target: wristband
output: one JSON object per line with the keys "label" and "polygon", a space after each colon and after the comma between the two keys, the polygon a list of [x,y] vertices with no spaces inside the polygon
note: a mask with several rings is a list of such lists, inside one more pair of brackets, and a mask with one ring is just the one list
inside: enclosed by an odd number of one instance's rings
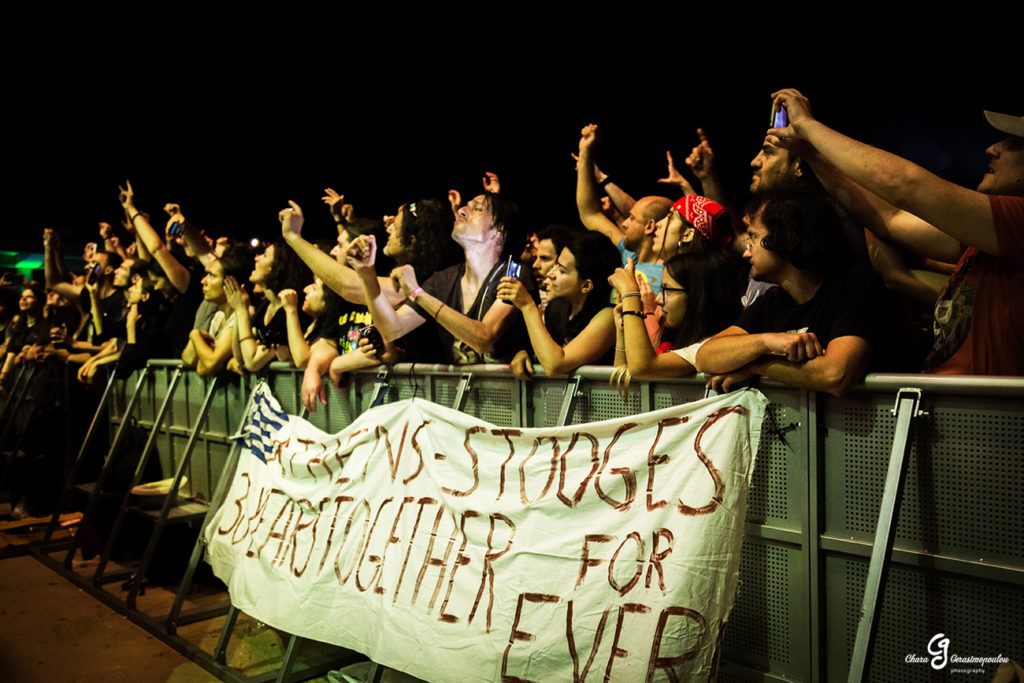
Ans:
{"label": "wristband", "polygon": [[641,295],[639,291],[634,291],[628,292],[619,295],[620,301],[631,297],[635,297],[639,298]]}
{"label": "wristband", "polygon": [[624,353],[625,353],[626,350],[624,348],[615,346],[615,351],[620,351]]}
{"label": "wristband", "polygon": [[245,341],[254,339],[255,338],[251,335],[240,338],[238,341],[240,343]]}
{"label": "wristband", "polygon": [[418,286],[410,293],[409,298],[414,301],[415,301],[418,296],[423,292],[422,286]]}
{"label": "wristband", "polygon": [[137,211],[134,215],[130,217],[130,221],[134,224],[134,220],[141,215],[141,214],[142,213]]}
{"label": "wristband", "polygon": [[437,321],[441,312],[446,306],[443,302],[441,305],[433,316],[435,321]]}
{"label": "wristband", "polygon": [[606,176],[603,180],[598,182],[598,185],[603,188],[605,188],[605,186],[611,182],[609,176]]}
{"label": "wristband", "polygon": [[622,311],[622,315],[624,316],[628,315],[635,316],[642,319],[646,318],[648,314],[643,313],[638,311]]}

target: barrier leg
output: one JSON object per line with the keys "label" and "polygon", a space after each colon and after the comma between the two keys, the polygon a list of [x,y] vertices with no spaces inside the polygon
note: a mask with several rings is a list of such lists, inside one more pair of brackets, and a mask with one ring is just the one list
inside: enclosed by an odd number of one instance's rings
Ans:
{"label": "barrier leg", "polygon": [[[196,543],[175,597],[172,607],[165,621],[166,630],[172,634],[176,632],[176,627],[186,598],[191,589],[193,577],[205,549],[205,531],[214,515],[221,505],[229,489],[241,451],[241,440],[236,440],[232,445],[224,464],[215,489],[211,497],[206,515],[203,520]],[[248,422],[255,396],[256,383],[254,383],[236,433],[240,434]]]}
{"label": "barrier leg", "polygon": [[94,586],[99,587],[103,581],[103,573],[115,546],[126,516],[132,493],[132,489],[140,483],[152,449],[174,395],[182,373],[181,368],[176,368],[163,401],[160,407],[141,453],[132,479],[125,492],[119,512],[98,563],[92,579]]}
{"label": "barrier leg", "polygon": [[19,368],[2,408],[0,411],[0,423],[9,417],[8,412],[12,405],[16,405],[14,398],[21,388],[24,375],[30,370],[34,371],[35,365],[21,364]]}
{"label": "barrier leg", "polygon": [[388,366],[383,365],[379,368],[370,401],[369,407],[371,408],[384,403],[387,397],[387,393],[389,388],[389,371]]}
{"label": "barrier leg", "polygon": [[304,639],[298,635],[291,634],[289,640],[278,675],[275,680],[278,683],[287,683],[291,678],[291,674],[299,648]]}
{"label": "barrier leg", "polygon": [[899,390],[893,412],[897,417],[889,463],[865,587],[860,620],[855,640],[848,677],[849,683],[859,683],[867,678],[870,657],[881,607],[889,561],[895,530],[895,525],[906,467],[906,461],[911,423],[914,418],[924,414],[920,409],[921,390],[904,388]]}
{"label": "barrier leg", "polygon": [[64,505],[84,462],[85,454],[91,441],[92,437],[101,418],[105,413],[115,380],[116,372],[112,369],[96,411],[89,426],[79,450],[67,476],[65,485],[62,490],[55,509],[45,533],[42,543],[44,551],[51,539],[53,533],[59,524],[59,518],[64,509]]}
{"label": "barrier leg", "polygon": [[554,426],[563,426],[567,425],[572,416],[579,391],[581,379],[578,375],[570,378],[566,386],[556,425]]}
{"label": "barrier leg", "polygon": [[233,605],[229,609],[226,620],[213,653],[213,658],[216,663],[222,666],[226,666],[226,651],[240,611]]}
{"label": "barrier leg", "polygon": [[[12,426],[16,421],[17,413],[27,393],[32,377],[35,373],[36,365],[31,365],[27,370],[23,369],[16,379],[6,408],[13,406],[7,413],[6,422],[0,436],[0,447],[5,440]],[[0,488],[5,486],[16,455],[16,447],[10,450],[8,461],[0,480]],[[17,501],[11,501],[13,505]]]}
{"label": "barrier leg", "polygon": [[[211,381],[198,416],[192,428],[182,457],[166,500],[155,520],[152,534],[126,599],[127,605],[134,610],[136,606],[136,599],[142,587],[145,575],[152,560],[163,529],[174,511],[174,521],[187,522],[203,515],[195,511],[201,509],[204,515],[208,508],[197,503],[184,506],[177,505],[177,494],[181,484],[181,480],[189,464],[191,454],[197,441],[200,429],[205,421],[217,389],[221,384],[223,378],[219,377]],[[149,510],[142,512],[149,515]]]}
{"label": "barrier leg", "polygon": [[455,397],[452,408],[461,412],[465,403],[467,391],[472,379],[472,373],[465,373],[460,376],[459,383],[458,383]]}
{"label": "barrier leg", "polygon": [[[119,448],[136,405],[141,395],[143,385],[149,374],[149,368],[145,367],[142,371],[136,384],[135,390],[125,409],[99,475],[91,490],[87,486],[82,489],[90,494],[80,524],[80,529],[91,521],[97,504]],[[71,569],[74,555],[79,546],[81,534],[76,534],[71,540],[70,546],[64,560],[65,569]]]}

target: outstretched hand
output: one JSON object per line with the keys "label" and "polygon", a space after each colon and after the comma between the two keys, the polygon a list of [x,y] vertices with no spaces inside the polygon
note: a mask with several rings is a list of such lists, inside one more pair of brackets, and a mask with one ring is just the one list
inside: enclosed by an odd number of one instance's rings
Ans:
{"label": "outstretched hand", "polygon": [[483,182],[483,187],[485,191],[500,195],[501,187],[500,180],[497,174],[488,171],[484,173]]}
{"label": "outstretched hand", "polygon": [[696,194],[695,190],[686,178],[675,167],[673,158],[670,151],[666,151],[668,173],[667,177],[656,180],[659,183],[678,186],[682,191],[684,195]]}
{"label": "outstretched hand", "polygon": [[448,197],[449,203],[453,211],[457,214],[458,210],[462,207],[461,195],[458,190],[454,189],[450,189],[448,192]]}
{"label": "outstretched hand", "polygon": [[321,198],[329,207],[330,211],[336,222],[350,223],[354,217],[354,207],[350,204],[345,203],[343,195],[328,187],[324,189],[325,195]]}
{"label": "outstretched hand", "polygon": [[123,208],[127,211],[133,209],[134,209],[133,199],[134,195],[133,189],[129,181],[126,180],[125,187],[118,186],[119,192],[118,199]]}
{"label": "outstretched hand", "polygon": [[282,235],[286,240],[291,237],[297,238],[301,237],[301,229],[304,222],[304,218],[301,208],[296,202],[289,200],[289,207],[281,210],[279,213],[279,218],[282,228]]}
{"label": "outstretched hand", "polygon": [[714,153],[702,128],[698,128],[696,131],[700,141],[691,151],[690,155],[685,159],[685,163],[699,180],[703,181],[715,174],[713,165]]}

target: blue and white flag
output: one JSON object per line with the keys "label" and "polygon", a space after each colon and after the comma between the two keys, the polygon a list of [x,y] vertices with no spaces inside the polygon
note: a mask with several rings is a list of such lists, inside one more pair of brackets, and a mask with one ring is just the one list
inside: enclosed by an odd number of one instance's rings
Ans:
{"label": "blue and white flag", "polygon": [[288,423],[289,417],[273,395],[266,382],[260,382],[254,391],[254,396],[248,422],[241,433],[232,438],[241,438],[245,446],[249,448],[255,456],[265,463],[269,457],[273,456],[274,443],[271,437]]}

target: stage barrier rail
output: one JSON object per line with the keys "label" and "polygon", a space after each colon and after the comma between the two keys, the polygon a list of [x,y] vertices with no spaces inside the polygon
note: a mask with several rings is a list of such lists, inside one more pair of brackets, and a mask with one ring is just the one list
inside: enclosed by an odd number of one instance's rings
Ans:
{"label": "stage barrier rail", "polygon": [[[927,656],[929,641],[940,632],[950,639],[950,650],[964,655],[1024,657],[1020,617],[1024,612],[1024,378],[948,377],[913,375],[871,375],[843,399],[766,382],[760,387],[770,401],[750,492],[737,598],[724,639],[719,680],[845,680],[851,659],[896,420],[893,410],[899,389],[920,389],[922,414],[912,425],[907,469],[882,608],[870,660],[870,680],[930,680],[931,666],[907,663],[907,655]],[[450,366],[398,364],[384,372],[369,370],[353,373],[342,390],[324,380],[328,403],[306,419],[327,432],[340,431],[369,406],[377,388],[388,402],[419,396],[501,426],[543,427],[616,418],[700,399],[706,394],[702,378],[631,383],[628,395],[609,385],[611,367],[583,367],[570,378],[539,375],[531,382],[517,382],[504,366]],[[185,494],[209,499],[230,446],[229,435],[245,408],[251,379],[227,382],[218,396],[191,460]],[[173,472],[195,410],[210,381],[188,372],[175,398],[158,448],[164,472]],[[302,372],[285,364],[275,364],[264,375],[286,411],[299,415]],[[176,361],[153,361],[138,413],[140,426],[149,427]]]}

